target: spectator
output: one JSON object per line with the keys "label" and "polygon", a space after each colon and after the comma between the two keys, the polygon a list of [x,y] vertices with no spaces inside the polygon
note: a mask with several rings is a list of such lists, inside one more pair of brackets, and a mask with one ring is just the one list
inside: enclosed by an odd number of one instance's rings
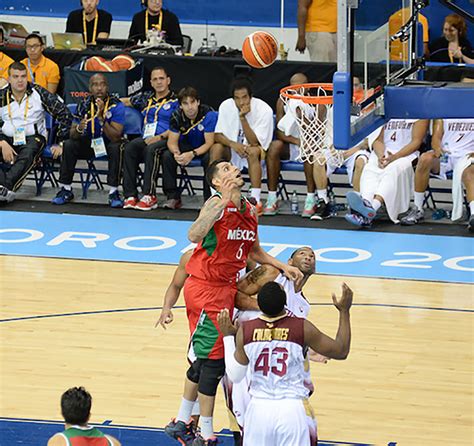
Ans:
{"label": "spectator", "polygon": [[98,446],[121,446],[120,442],[112,436],[103,434],[98,428],[88,425],[92,402],[92,396],[82,387],[73,387],[64,392],[61,398],[61,412],[65,422],[65,430],[52,436],[48,441],[47,446],[91,445]]}
{"label": "spectator", "polygon": [[[263,215],[268,216],[276,215],[279,210],[279,204],[277,198],[277,189],[281,168],[281,160],[295,160],[299,154],[299,150],[300,140],[298,131],[294,135],[280,130],[277,125],[276,134],[276,138],[270,145],[265,160],[267,166],[268,182],[268,199],[264,209]],[[313,178],[313,168],[310,163],[304,162],[304,170],[307,186],[307,195],[303,212],[301,217],[310,217],[314,214],[316,202],[315,195],[315,184]],[[276,122],[280,123],[283,117],[286,116],[286,107],[280,97],[276,103]],[[309,79],[302,73],[296,73],[290,79],[290,85],[295,85],[307,83]]]}
{"label": "spectator", "polygon": [[4,36],[4,31],[2,27],[0,27],[0,47],[5,45]]}
{"label": "spectator", "polygon": [[429,49],[430,53],[430,60],[435,62],[466,63],[471,63],[465,61],[474,57],[471,43],[467,39],[467,27],[464,18],[456,14],[450,14],[445,19],[443,27],[443,36],[437,39],[431,44]]}
{"label": "spectator", "polygon": [[[8,69],[10,65],[14,62],[14,60],[4,53],[0,51],[0,88],[3,88],[8,82]],[[3,29],[1,28],[0,28],[1,31]]]}
{"label": "spectator", "polygon": [[107,155],[109,164],[108,168],[107,183],[110,187],[108,201],[109,205],[114,208],[123,207],[123,202],[118,192],[123,146],[122,140],[125,117],[125,108],[119,99],[110,95],[107,79],[103,74],[95,74],[90,78],[89,85],[90,95],[79,104],[73,125],[70,130],[70,139],[64,142],[64,146],[52,151],[55,159],[62,154],[59,182],[62,188],[51,202],[56,205],[63,205],[73,200],[72,183],[75,167],[78,159],[90,159]]}
{"label": "spectator", "polygon": [[[163,188],[169,203],[169,207],[176,208],[181,207],[180,192],[177,187],[177,165],[186,166],[195,158],[199,159],[204,169],[204,177],[209,163],[209,151],[214,142],[214,132],[217,120],[217,113],[208,106],[201,103],[197,90],[191,87],[186,87],[181,90],[178,95],[180,106],[172,115],[170,123],[170,129],[167,143],[168,149],[163,154]],[[210,197],[210,187],[204,178],[204,201]]]}
{"label": "spectator", "polygon": [[145,0],[146,9],[137,13],[133,17],[129,33],[129,39],[135,42],[141,41],[145,41],[147,36],[147,32],[153,28],[165,33],[165,38],[166,43],[179,46],[183,46],[183,39],[178,17],[168,10],[162,8],[162,0]]}
{"label": "spectator", "polygon": [[29,34],[25,40],[25,48],[28,57],[20,61],[27,67],[28,81],[34,84],[37,84],[46,89],[51,93],[56,93],[60,79],[60,74],[58,65],[50,59],[45,57],[43,54],[45,46],[42,37],[37,34]]}
{"label": "spectator", "polygon": [[98,8],[99,0],[81,0],[82,9],[75,10],[69,13],[66,25],[66,32],[71,33],[78,33],[83,34],[85,45],[96,45],[96,38],[103,39],[107,39],[110,34],[112,19],[112,15],[106,11]]}
{"label": "spectator", "polygon": [[59,122],[58,133],[58,138],[61,142],[66,138],[71,125],[72,117],[62,100],[56,95],[50,93],[40,86],[28,84],[26,67],[21,62],[14,62],[8,68],[9,78],[9,87],[0,90],[0,120],[3,124],[0,134],[0,146],[1,152],[0,161],[11,166],[7,169],[0,169],[0,201],[12,201],[15,197],[15,193],[20,187],[28,173],[34,166],[46,144],[47,132],[45,125],[45,112],[50,114]]}
{"label": "spectator", "polygon": [[232,164],[239,168],[248,167],[251,186],[251,197],[255,200],[258,213],[263,214],[263,206],[261,202],[261,191],[262,171],[261,162],[270,145],[273,134],[273,112],[270,106],[260,99],[253,97],[252,88],[249,78],[236,78],[233,83],[231,89],[232,98],[227,99],[220,105],[218,119],[216,126],[215,144],[211,147],[210,161],[221,159],[230,160]]}
{"label": "spectator", "polygon": [[[132,106],[143,114],[144,120],[144,131],[142,137],[134,139],[125,146],[124,159],[124,172],[123,185],[125,198],[124,209],[136,209],[144,211],[149,211],[158,207],[156,192],[156,181],[160,164],[159,157],[167,148],[167,140],[169,132],[170,120],[173,113],[179,105],[176,95],[170,89],[171,78],[163,67],[155,67],[151,73],[151,84],[153,91],[138,93],[131,97],[122,99],[125,105]],[[144,161],[145,165],[142,189],[144,196],[138,201],[137,176],[138,165]],[[162,206],[174,209],[178,202],[168,201]]]}
{"label": "spectator", "polygon": [[296,46],[296,50],[302,53],[308,48],[311,61],[318,62],[336,62],[337,56],[337,0],[298,0],[297,18],[298,30],[298,38]]}
{"label": "spectator", "polygon": [[414,176],[413,163],[419,155],[418,151],[422,145],[428,128],[429,120],[394,119],[385,124],[378,137],[373,144],[373,149],[368,162],[362,173],[360,184],[360,194],[352,191],[347,193],[347,198],[350,211],[345,217],[348,222],[361,227],[370,227],[373,220],[379,208],[385,203],[388,215],[394,223],[398,223],[398,216],[409,209]]}

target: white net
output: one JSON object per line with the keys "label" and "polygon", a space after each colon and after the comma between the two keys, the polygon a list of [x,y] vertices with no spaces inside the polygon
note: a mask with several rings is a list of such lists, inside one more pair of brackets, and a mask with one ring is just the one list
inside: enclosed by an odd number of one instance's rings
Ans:
{"label": "white net", "polygon": [[[342,151],[336,150],[332,144],[332,119],[329,119],[332,106],[332,89],[317,85],[299,85],[284,89],[280,96],[285,105],[285,116],[282,120],[286,119],[282,129],[286,134],[290,134],[291,130],[285,131],[292,126],[288,123],[292,118],[298,129],[298,134],[300,141],[300,153],[297,159],[303,162],[308,162],[312,164],[316,162],[322,165],[328,162],[334,165],[341,166],[344,160]],[[312,103],[316,97],[324,99],[317,103]]]}

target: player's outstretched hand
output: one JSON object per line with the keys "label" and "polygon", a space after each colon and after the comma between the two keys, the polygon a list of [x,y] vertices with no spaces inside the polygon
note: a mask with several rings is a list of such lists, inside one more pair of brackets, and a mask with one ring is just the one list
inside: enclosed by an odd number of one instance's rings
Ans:
{"label": "player's outstretched hand", "polygon": [[237,332],[237,328],[232,323],[228,309],[224,309],[222,310],[221,310],[217,317],[217,321],[219,325],[219,327],[224,337],[225,336],[233,335]]}
{"label": "player's outstretched hand", "polygon": [[347,311],[351,308],[353,299],[353,292],[348,286],[345,282],[342,285],[342,296],[339,298],[336,297],[335,293],[332,293],[332,296],[333,302],[336,307],[339,311]]}
{"label": "player's outstretched hand", "polygon": [[171,310],[169,309],[162,309],[162,311],[158,320],[155,324],[155,328],[156,328],[160,325],[165,329],[166,329],[166,325],[171,323],[173,320],[173,314]]}
{"label": "player's outstretched hand", "polygon": [[299,281],[303,279],[303,273],[297,268],[293,266],[287,265],[285,265],[283,269],[284,275],[291,280],[295,281],[295,282]]}

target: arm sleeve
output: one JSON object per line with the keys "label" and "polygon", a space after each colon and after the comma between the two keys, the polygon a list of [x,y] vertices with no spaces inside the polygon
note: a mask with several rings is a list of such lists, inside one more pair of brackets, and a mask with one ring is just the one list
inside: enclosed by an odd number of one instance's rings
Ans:
{"label": "arm sleeve", "polygon": [[235,358],[235,341],[233,336],[226,336],[222,339],[224,340],[225,356],[225,362],[226,372],[231,381],[235,383],[242,381],[246,374],[247,370],[247,365],[243,365],[239,363]]}

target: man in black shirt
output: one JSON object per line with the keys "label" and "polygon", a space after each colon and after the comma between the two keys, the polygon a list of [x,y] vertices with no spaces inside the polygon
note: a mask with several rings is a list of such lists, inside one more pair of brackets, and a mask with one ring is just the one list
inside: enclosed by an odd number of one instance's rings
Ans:
{"label": "man in black shirt", "polygon": [[100,0],[81,0],[81,3],[84,9],[75,10],[70,13],[67,20],[66,28],[66,32],[73,33],[81,33],[84,37],[84,42],[88,45],[96,45],[96,39],[105,39],[109,37],[113,15],[101,9],[97,9]]}
{"label": "man in black shirt", "polygon": [[165,33],[164,39],[168,44],[182,46],[183,44],[183,39],[180,27],[179,21],[176,15],[166,9],[162,9],[162,0],[145,0],[146,9],[134,15],[129,33],[129,39],[135,42],[146,40],[146,35],[147,31],[154,28]]}

